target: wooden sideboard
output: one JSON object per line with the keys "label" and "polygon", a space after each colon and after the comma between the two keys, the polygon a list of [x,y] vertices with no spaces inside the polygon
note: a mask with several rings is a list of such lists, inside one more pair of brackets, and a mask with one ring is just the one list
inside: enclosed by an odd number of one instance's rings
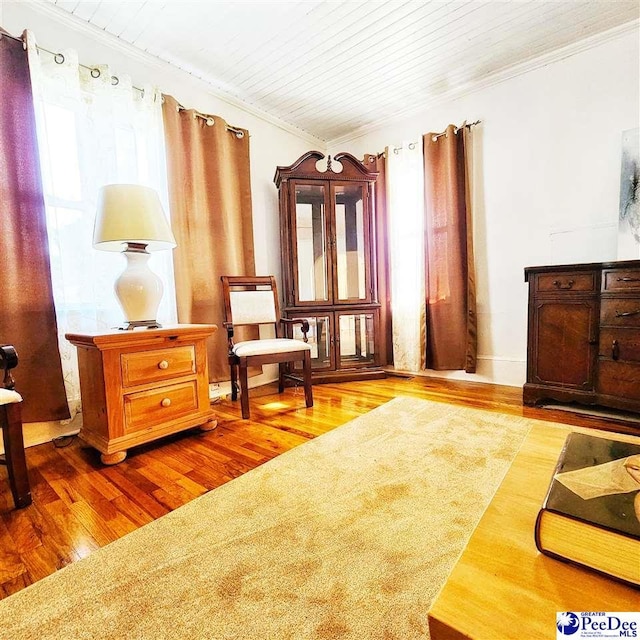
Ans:
{"label": "wooden sideboard", "polygon": [[[638,590],[586,569],[545,556],[537,551],[534,538],[535,520],[545,496],[566,437],[571,430],[583,431],[540,422],[532,428],[493,499],[428,614],[431,640],[476,640],[556,638],[556,613],[571,611],[637,611],[640,595]],[[617,439],[640,443],[639,437],[616,434]],[[610,438],[610,434],[602,433],[603,437]]]}
{"label": "wooden sideboard", "polygon": [[205,430],[214,429],[217,423],[209,401],[206,341],[217,329],[216,325],[188,325],[184,324],[153,329],[85,334],[66,334],[66,338],[77,347],[82,403],[83,424],[79,436],[100,452],[103,464],[115,464],[124,460],[129,448],[187,428],[198,426]]}
{"label": "wooden sideboard", "polygon": [[545,266],[525,268],[525,279],[529,284],[527,379],[523,393],[524,403],[529,405],[546,400],[583,403],[640,412],[640,260],[619,262]]}

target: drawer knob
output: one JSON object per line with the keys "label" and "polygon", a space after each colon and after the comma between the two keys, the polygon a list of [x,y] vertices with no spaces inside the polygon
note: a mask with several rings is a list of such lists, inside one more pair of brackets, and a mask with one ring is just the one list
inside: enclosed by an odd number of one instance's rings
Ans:
{"label": "drawer knob", "polygon": [[614,360],[618,360],[620,352],[619,348],[619,344],[617,340],[613,340],[612,343],[612,359]]}
{"label": "drawer knob", "polygon": [[169,407],[171,404],[171,399],[169,398],[165,398],[163,399],[162,399],[161,403],[160,403],[162,407]]}
{"label": "drawer knob", "polygon": [[162,370],[164,370],[168,369],[169,365],[168,361],[164,360],[163,360],[158,363],[158,368]]}

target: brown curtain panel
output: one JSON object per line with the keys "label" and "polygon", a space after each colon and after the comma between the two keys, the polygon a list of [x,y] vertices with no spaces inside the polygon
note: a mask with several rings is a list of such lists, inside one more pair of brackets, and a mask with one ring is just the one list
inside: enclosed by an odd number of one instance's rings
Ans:
{"label": "brown curtain panel", "polygon": [[386,185],[386,158],[384,154],[366,154],[364,158],[364,165],[371,171],[377,171],[379,175],[375,185],[375,244],[378,288],[378,297],[381,305],[379,330],[380,340],[380,364],[385,365],[393,365],[392,328],[392,323],[390,295],[390,274]]}
{"label": "brown curtain panel", "polygon": [[477,329],[472,224],[468,179],[469,129],[463,124],[459,129],[450,124],[443,135],[429,133],[423,136],[424,153],[425,217],[426,323],[427,341],[426,366],[436,370],[464,370],[469,373],[476,372],[477,348]]}
{"label": "brown curtain panel", "polygon": [[163,109],[172,228],[177,242],[174,259],[178,319],[179,323],[216,323],[220,329],[208,344],[210,381],[229,380],[226,338],[222,325],[225,318],[220,275],[255,275],[255,269],[250,179],[249,134],[244,130],[239,138],[220,117],[212,116],[208,121],[195,111],[182,108],[172,96],[164,95]]}
{"label": "brown curtain panel", "polygon": [[30,422],[66,419],[70,417],[65,392],[58,343],[51,279],[46,220],[35,125],[35,117],[27,55],[22,43],[10,37],[0,28],[0,280],[0,342],[15,346],[20,362],[14,373],[16,388],[23,397],[23,421]]}

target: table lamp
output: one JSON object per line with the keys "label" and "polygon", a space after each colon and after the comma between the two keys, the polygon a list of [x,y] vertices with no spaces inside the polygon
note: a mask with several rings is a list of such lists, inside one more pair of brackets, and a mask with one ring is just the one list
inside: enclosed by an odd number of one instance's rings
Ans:
{"label": "table lamp", "polygon": [[144,186],[131,184],[111,184],[100,188],[92,245],[99,250],[123,252],[127,262],[126,268],[115,282],[116,296],[125,314],[126,324],[118,328],[130,330],[138,327],[155,328],[160,327],[156,319],[158,309],[163,292],[162,280],[147,266],[151,251],[164,250],[177,246],[157,193],[152,189]]}

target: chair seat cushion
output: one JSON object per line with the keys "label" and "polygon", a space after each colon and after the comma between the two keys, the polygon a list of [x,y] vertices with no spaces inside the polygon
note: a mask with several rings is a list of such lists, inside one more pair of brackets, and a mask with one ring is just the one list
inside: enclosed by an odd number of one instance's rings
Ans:
{"label": "chair seat cushion", "polygon": [[22,402],[22,398],[19,393],[14,391],[0,388],[0,405]]}
{"label": "chair seat cushion", "polygon": [[312,349],[309,344],[299,340],[284,338],[276,338],[274,339],[255,340],[240,342],[234,345],[233,353],[239,357],[244,357],[258,355],[264,355],[274,353],[281,353],[289,351],[303,351]]}

